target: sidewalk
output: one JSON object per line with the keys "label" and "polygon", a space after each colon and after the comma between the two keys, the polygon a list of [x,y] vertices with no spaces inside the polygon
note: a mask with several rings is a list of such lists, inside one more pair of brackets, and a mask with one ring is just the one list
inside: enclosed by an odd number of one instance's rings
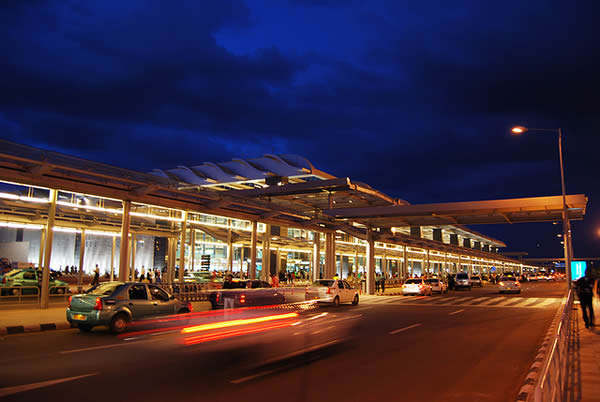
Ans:
{"label": "sidewalk", "polygon": [[571,332],[572,340],[568,349],[569,357],[568,366],[567,401],[600,401],[600,303],[599,299],[595,295],[594,300],[594,312],[596,316],[596,327],[586,330],[579,304],[574,305],[571,318]]}
{"label": "sidewalk", "polygon": [[[50,307],[47,309],[41,309],[38,307],[29,306],[20,308],[0,309],[0,335],[33,332],[72,328],[66,319],[66,306],[54,307]],[[210,302],[192,302],[194,312],[205,311],[210,309]]]}

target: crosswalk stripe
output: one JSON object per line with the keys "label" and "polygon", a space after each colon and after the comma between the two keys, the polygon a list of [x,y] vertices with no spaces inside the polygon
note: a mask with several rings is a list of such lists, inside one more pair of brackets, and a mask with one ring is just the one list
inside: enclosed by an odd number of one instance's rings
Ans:
{"label": "crosswalk stripe", "polygon": [[478,298],[473,299],[475,300],[470,300],[470,301],[466,303],[462,303],[462,304],[469,305],[473,304],[477,304],[477,302],[486,299],[488,299],[488,297],[480,297]]}
{"label": "crosswalk stripe", "polygon": [[488,305],[496,303],[498,301],[505,299],[504,297],[496,297],[494,298],[490,298],[490,300],[482,303],[479,304],[481,305]]}
{"label": "crosswalk stripe", "polygon": [[526,298],[527,302],[522,303],[521,306],[524,307],[528,307],[532,306],[536,304],[540,301],[544,299],[541,298]]}
{"label": "crosswalk stripe", "polygon": [[556,299],[548,298],[546,300],[541,303],[542,304],[537,305],[537,307],[542,307],[555,303],[560,302],[560,299]]}

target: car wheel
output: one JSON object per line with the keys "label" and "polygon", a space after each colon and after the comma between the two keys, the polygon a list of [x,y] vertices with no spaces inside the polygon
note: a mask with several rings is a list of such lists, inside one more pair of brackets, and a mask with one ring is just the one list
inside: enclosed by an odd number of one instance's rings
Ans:
{"label": "car wheel", "polygon": [[81,332],[90,332],[92,330],[93,326],[91,325],[83,324],[79,324],[78,327]]}
{"label": "car wheel", "polygon": [[336,296],[334,299],[333,304],[335,307],[339,307],[340,303],[339,297]]}
{"label": "car wheel", "polygon": [[178,314],[186,314],[191,312],[186,308],[184,308],[180,309],[177,313]]}
{"label": "car wheel", "polygon": [[123,332],[126,330],[128,323],[129,320],[126,314],[122,313],[118,313],[120,314],[115,315],[112,319],[109,326],[112,333],[118,334]]}
{"label": "car wheel", "polygon": [[18,288],[13,288],[11,291],[12,295],[13,295],[17,296],[21,294],[22,289]]}
{"label": "car wheel", "polygon": [[354,305],[357,305],[359,303],[359,299],[358,295],[355,295],[352,301],[353,306]]}

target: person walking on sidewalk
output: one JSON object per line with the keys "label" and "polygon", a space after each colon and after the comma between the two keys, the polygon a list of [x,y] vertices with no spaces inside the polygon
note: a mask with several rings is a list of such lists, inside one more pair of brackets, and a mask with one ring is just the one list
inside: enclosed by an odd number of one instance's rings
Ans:
{"label": "person walking on sidewalk", "polygon": [[595,327],[595,320],[593,308],[593,289],[595,282],[591,275],[590,269],[588,268],[585,273],[586,274],[575,282],[575,287],[582,311],[583,318],[586,328]]}
{"label": "person walking on sidewalk", "polygon": [[97,264],[94,270],[94,276],[92,282],[91,281],[91,286],[94,286],[99,284],[99,268]]}

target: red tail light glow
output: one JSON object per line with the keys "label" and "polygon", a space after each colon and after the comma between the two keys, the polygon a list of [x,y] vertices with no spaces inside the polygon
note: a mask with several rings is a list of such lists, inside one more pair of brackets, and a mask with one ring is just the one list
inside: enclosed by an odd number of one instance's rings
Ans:
{"label": "red tail light glow", "polygon": [[95,310],[101,310],[103,309],[102,304],[102,299],[99,297],[97,297],[95,303],[94,307],[92,308]]}
{"label": "red tail light glow", "polygon": [[499,284],[500,286],[504,286],[504,282],[500,281],[502,282],[499,282]]}
{"label": "red tail light glow", "polygon": [[236,320],[224,321],[214,323],[198,325],[196,326],[183,328],[181,332],[183,334],[193,333],[197,332],[210,330],[214,329],[218,329],[243,325],[259,323],[290,318],[298,317],[298,313],[288,313],[286,314],[272,315],[268,316],[246,319],[240,319]]}
{"label": "red tail light glow", "polygon": [[68,308],[70,309],[71,307],[72,296],[69,296]]}
{"label": "red tail light glow", "polygon": [[246,296],[245,295],[241,295],[240,298],[240,304],[245,304],[246,300]]}
{"label": "red tail light glow", "polygon": [[331,288],[328,287],[327,290],[326,294],[331,294]]}

